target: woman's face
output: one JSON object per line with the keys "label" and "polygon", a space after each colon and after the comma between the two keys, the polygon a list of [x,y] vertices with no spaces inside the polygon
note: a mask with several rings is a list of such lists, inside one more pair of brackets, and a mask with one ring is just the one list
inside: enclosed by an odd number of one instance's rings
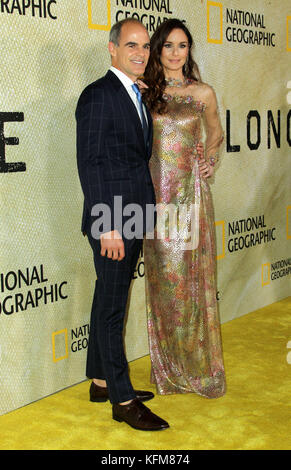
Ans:
{"label": "woman's face", "polygon": [[182,71],[182,69],[187,60],[188,55],[189,51],[189,44],[188,39],[186,35],[183,30],[179,29],[173,29],[167,38],[162,48],[160,59],[162,65],[164,69],[165,76],[171,77],[172,75],[176,76],[178,71]]}

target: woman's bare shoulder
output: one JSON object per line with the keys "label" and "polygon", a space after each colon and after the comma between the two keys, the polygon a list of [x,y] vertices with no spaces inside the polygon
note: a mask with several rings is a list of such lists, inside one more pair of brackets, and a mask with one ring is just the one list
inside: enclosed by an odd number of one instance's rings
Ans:
{"label": "woman's bare shoulder", "polygon": [[215,96],[215,92],[212,86],[204,82],[193,82],[189,87],[189,91],[194,94],[199,96],[201,100],[207,102],[212,100]]}

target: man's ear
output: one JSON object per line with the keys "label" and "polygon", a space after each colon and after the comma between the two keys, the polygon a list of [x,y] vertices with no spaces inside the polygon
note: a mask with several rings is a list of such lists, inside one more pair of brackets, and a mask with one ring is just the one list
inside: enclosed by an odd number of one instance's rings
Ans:
{"label": "man's ear", "polygon": [[115,55],[115,51],[116,47],[114,43],[110,41],[108,44],[108,49],[111,56],[112,57],[116,56]]}

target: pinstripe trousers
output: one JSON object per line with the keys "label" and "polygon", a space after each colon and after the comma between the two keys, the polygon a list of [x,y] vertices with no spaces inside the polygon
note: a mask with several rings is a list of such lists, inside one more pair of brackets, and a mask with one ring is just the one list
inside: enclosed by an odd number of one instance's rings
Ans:
{"label": "pinstripe trousers", "polygon": [[124,350],[123,331],[129,290],[142,245],[142,239],[124,240],[125,248],[125,258],[121,261],[114,261],[100,254],[100,241],[93,239],[89,233],[88,238],[93,252],[95,268],[97,276],[91,314],[90,329],[87,359],[86,375],[90,378],[94,378],[106,380],[109,396],[111,403],[121,403],[136,397],[129,377],[128,365]]}

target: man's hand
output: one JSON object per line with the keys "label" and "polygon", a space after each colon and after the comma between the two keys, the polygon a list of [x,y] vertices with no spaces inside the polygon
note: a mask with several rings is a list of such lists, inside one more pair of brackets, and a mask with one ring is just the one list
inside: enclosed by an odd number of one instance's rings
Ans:
{"label": "man's hand", "polygon": [[121,261],[125,256],[124,243],[121,236],[117,230],[113,230],[113,231],[105,233],[100,236],[101,248],[101,255],[105,257],[107,252],[107,257],[113,260]]}

